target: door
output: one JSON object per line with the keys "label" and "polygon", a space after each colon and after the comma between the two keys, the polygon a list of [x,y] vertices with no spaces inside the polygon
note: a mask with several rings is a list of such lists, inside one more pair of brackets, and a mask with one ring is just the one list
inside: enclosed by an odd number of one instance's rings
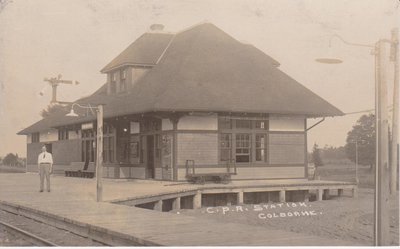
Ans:
{"label": "door", "polygon": [[155,177],[155,173],[154,154],[154,135],[148,135],[147,138],[147,169],[146,167],[147,173],[147,177],[145,178],[153,178]]}
{"label": "door", "polygon": [[45,144],[46,148],[46,151],[50,153],[52,153],[52,144],[51,143],[47,143]]}

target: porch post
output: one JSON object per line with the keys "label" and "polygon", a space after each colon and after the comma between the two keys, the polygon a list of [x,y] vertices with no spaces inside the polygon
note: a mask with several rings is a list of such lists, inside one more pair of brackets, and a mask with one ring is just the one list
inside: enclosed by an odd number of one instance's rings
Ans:
{"label": "porch post", "polygon": [[279,190],[279,201],[282,202],[286,202],[286,191],[285,190],[281,190],[280,192]]}
{"label": "porch post", "polygon": [[317,201],[322,201],[323,197],[323,189],[317,189]]}
{"label": "porch post", "polygon": [[156,202],[154,206],[154,210],[157,211],[162,211],[163,202],[164,201],[160,200]]}
{"label": "porch post", "polygon": [[193,196],[193,209],[196,209],[201,208],[202,205],[201,200],[202,199],[201,196],[202,196],[200,191],[196,191],[198,192]]}
{"label": "porch post", "polygon": [[173,205],[172,209],[175,210],[180,210],[181,208],[181,197],[178,197],[173,200]]}
{"label": "porch post", "polygon": [[243,191],[239,191],[237,194],[237,204],[243,204],[244,202],[244,195]]}
{"label": "porch post", "polygon": [[172,156],[173,158],[172,162],[173,172],[173,180],[176,181],[178,180],[178,174],[177,155],[177,142],[178,144],[177,137],[177,127],[179,119],[179,117],[175,116],[173,117],[170,118],[170,119],[173,125],[173,143]]}

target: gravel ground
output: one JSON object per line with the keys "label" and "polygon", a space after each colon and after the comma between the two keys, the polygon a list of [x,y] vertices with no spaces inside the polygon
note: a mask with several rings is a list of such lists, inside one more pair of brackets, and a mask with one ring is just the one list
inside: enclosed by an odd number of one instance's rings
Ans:
{"label": "gravel ground", "polygon": [[0,246],[10,246],[14,247],[25,246],[33,246],[32,244],[14,236],[14,235],[6,231],[6,229],[2,228],[0,228]]}
{"label": "gravel ground", "polygon": [[[231,222],[242,223],[276,229],[284,230],[304,234],[315,235],[328,238],[342,239],[348,241],[355,241],[368,245],[373,245],[373,201],[374,197],[373,190],[369,189],[359,189],[359,198],[355,199],[349,196],[337,197],[333,197],[329,200],[305,203],[306,207],[302,206],[295,202],[296,207],[292,207],[290,202],[289,208],[285,203],[280,207],[276,203],[274,208],[270,206],[263,207],[262,205],[249,205],[225,207],[205,208],[197,210],[181,210],[179,214],[194,216],[209,219],[219,220],[222,222]],[[399,245],[399,235],[398,198],[391,200],[391,214],[390,212],[391,225],[390,229],[392,245]],[[295,217],[295,212],[302,214],[301,211],[305,211],[312,212],[313,215]],[[283,212],[285,217],[280,217]],[[278,217],[273,217],[274,213]],[[267,217],[269,214],[272,218]]]}

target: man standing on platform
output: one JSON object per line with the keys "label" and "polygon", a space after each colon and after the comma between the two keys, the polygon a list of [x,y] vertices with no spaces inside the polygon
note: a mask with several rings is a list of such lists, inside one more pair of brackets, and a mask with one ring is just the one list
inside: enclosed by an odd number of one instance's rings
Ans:
{"label": "man standing on platform", "polygon": [[46,151],[46,147],[45,144],[42,148],[42,153],[39,154],[38,159],[38,169],[40,177],[40,192],[43,192],[44,186],[44,178],[46,178],[47,187],[47,191],[50,192],[50,174],[52,173],[53,161],[52,154]]}

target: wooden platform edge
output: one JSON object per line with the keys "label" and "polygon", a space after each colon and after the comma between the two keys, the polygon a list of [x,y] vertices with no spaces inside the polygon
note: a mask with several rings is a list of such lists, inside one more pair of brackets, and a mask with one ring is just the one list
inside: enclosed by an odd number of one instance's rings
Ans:
{"label": "wooden platform edge", "polygon": [[102,243],[111,246],[162,246],[162,245],[130,235],[118,232],[105,228],[81,222],[54,214],[29,207],[0,200],[0,209],[8,212],[26,217],[60,229],[66,230],[70,232]]}

